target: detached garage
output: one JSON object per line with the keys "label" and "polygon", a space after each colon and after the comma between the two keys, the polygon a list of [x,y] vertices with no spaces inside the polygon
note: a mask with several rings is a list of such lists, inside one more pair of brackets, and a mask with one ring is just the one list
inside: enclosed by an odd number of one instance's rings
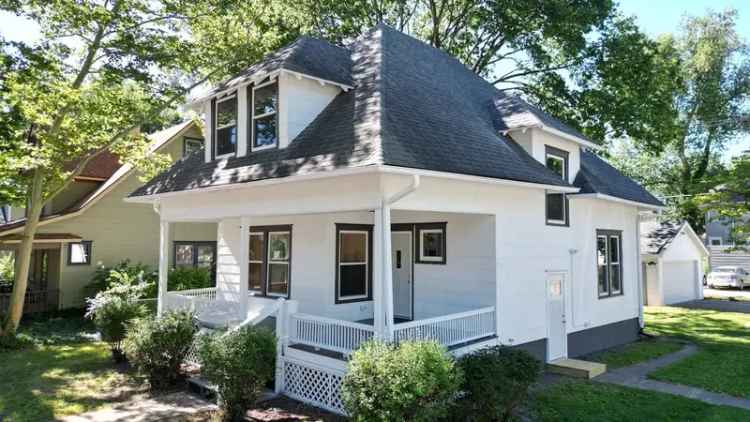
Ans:
{"label": "detached garage", "polygon": [[649,221],[641,224],[641,245],[643,280],[644,304],[653,306],[673,304],[703,298],[702,280],[703,276],[703,261],[708,258],[709,253],[701,240],[687,222],[657,221]]}

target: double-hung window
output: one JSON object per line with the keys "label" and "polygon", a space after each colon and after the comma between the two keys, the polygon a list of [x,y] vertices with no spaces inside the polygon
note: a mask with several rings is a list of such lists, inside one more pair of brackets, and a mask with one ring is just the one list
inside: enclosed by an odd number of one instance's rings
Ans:
{"label": "double-hung window", "polygon": [[291,226],[264,226],[264,227],[251,227],[249,238],[249,258],[248,289],[262,295],[268,296],[289,297],[290,286],[292,245]]}
{"label": "double-hung window", "polygon": [[217,100],[216,105],[216,121],[215,125],[216,129],[215,136],[215,154],[216,158],[221,158],[230,156],[235,154],[237,137],[237,99],[235,94],[227,97]]}
{"label": "double-hung window", "polygon": [[622,284],[623,280],[622,261],[622,232],[609,230],[597,230],[596,251],[597,267],[598,293],[600,298],[621,295],[623,294],[623,288]]}
{"label": "double-hung window", "polygon": [[337,240],[336,245],[336,303],[341,303],[371,300],[372,225],[336,224],[336,231]]}
{"label": "double-hung window", "polygon": [[[569,210],[568,200],[564,193],[554,192],[546,192],[546,221],[548,225],[552,225],[565,226],[569,225],[569,218],[568,214]],[[553,147],[545,146],[545,166],[557,174],[564,180],[568,181],[568,159],[569,155],[568,152]]]}
{"label": "double-hung window", "polygon": [[276,81],[271,81],[252,88],[252,150],[258,150],[276,147],[278,143],[277,118],[278,100],[278,85]]}

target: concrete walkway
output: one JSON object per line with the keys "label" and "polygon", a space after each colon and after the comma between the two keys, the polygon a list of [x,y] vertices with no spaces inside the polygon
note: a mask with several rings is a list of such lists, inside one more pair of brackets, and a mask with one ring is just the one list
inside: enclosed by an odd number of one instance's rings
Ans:
{"label": "concrete walkway", "polygon": [[216,409],[215,405],[197,397],[183,392],[179,392],[153,398],[132,400],[104,409],[67,417],[60,420],[64,422],[122,422],[181,421],[200,412]]}
{"label": "concrete walkway", "polygon": [[679,351],[645,362],[622,368],[615,369],[593,379],[596,382],[614,384],[628,387],[677,395],[711,404],[731,406],[750,410],[750,400],[723,394],[710,392],[699,388],[653,380],[647,378],[648,374],[660,368],[670,365],[696,353],[698,349],[693,345],[687,345]]}

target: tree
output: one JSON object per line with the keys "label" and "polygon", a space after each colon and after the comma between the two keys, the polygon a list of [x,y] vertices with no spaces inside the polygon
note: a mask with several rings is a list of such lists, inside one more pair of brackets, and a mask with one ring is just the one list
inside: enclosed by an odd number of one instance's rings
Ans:
{"label": "tree", "polygon": [[[194,71],[199,65],[190,53],[194,43],[182,35],[181,26],[195,18],[191,9],[178,2],[155,2],[147,0],[49,1],[22,1],[0,2],[0,7],[35,21],[41,27],[42,39],[37,45],[4,42],[1,46],[4,70],[0,82],[0,107],[8,111],[0,121],[0,133],[3,137],[0,177],[0,192],[3,200],[18,201],[26,206],[27,214],[16,262],[16,274],[9,310],[0,327],[0,336],[14,336],[22,313],[33,241],[44,206],[69,186],[93,158],[105,151],[112,151],[123,162],[133,164],[147,175],[161,169],[168,161],[167,157],[149,153],[147,140],[136,131],[143,125],[157,123],[167,110],[187,92],[208,77]],[[222,62],[215,62],[214,67],[221,67]]]}
{"label": "tree", "polygon": [[697,201],[700,205],[701,209],[714,211],[715,218],[721,221],[728,221],[733,222],[730,227],[730,236],[735,247],[747,251],[750,244],[750,200],[750,153],[746,153],[734,159],[727,170],[715,176],[714,183],[716,187],[709,192],[698,196]]}
{"label": "tree", "polygon": [[627,169],[628,153],[640,153],[641,167],[650,163],[659,169],[655,177],[649,178],[649,171],[632,173],[634,177],[663,195],[672,198],[675,218],[686,219],[700,232],[704,223],[703,212],[695,196],[711,189],[712,177],[722,171],[720,156],[727,144],[750,130],[750,117],[747,106],[750,99],[750,58],[748,46],[736,32],[737,11],[729,10],[721,13],[708,12],[704,17],[687,17],[678,35],[664,35],[658,38],[659,66],[654,72],[660,72],[662,80],[674,79],[675,83],[665,83],[663,89],[670,91],[672,106],[664,110],[660,117],[666,120],[654,128],[657,138],[666,140],[661,149],[649,149],[649,144],[641,139],[635,139],[635,148],[625,154],[615,154],[616,161]]}

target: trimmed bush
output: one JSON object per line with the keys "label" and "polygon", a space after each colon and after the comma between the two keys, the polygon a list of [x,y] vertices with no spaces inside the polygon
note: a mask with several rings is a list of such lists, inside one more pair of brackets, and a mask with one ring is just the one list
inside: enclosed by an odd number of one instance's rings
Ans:
{"label": "trimmed bush", "polygon": [[218,387],[224,420],[232,420],[243,416],[246,410],[255,403],[265,385],[272,379],[275,371],[276,343],[276,336],[267,329],[250,326],[246,326],[231,334],[206,336],[199,342],[198,351],[199,357],[202,364],[201,371],[203,376]]}
{"label": "trimmed bush", "polygon": [[507,421],[511,419],[516,408],[527,396],[528,388],[538,379],[541,369],[541,363],[526,351],[496,346],[489,348],[483,349],[461,358],[458,363],[464,374],[464,382],[462,388],[464,394],[458,404],[458,413],[462,415],[461,420],[486,421]]}
{"label": "trimmed bush", "polygon": [[122,341],[125,337],[128,322],[146,314],[146,309],[139,301],[145,284],[115,284],[107,290],[97,293],[95,297],[87,299],[88,306],[86,316],[92,319],[103,340],[109,343],[115,362],[125,361],[125,356],[122,351]]}
{"label": "trimmed bush", "polygon": [[397,346],[379,342],[368,342],[353,353],[349,366],[349,370],[343,381],[342,391],[345,407],[355,420],[366,421],[430,421],[447,416],[457,396],[462,378],[461,373],[455,362],[444,347],[435,342],[405,342]]}
{"label": "trimmed bush", "polygon": [[211,271],[207,268],[195,267],[181,267],[170,270],[168,277],[168,282],[169,290],[173,290],[177,291],[182,290],[199,289],[204,288],[213,287],[214,285],[211,275]]}
{"label": "trimmed bush", "polygon": [[180,377],[180,367],[190,349],[198,329],[193,319],[193,313],[181,311],[179,312],[167,312],[159,318],[140,318],[135,320],[129,325],[127,334],[123,343],[123,348],[131,363],[141,371],[147,375],[152,389],[163,389],[176,384]]}

